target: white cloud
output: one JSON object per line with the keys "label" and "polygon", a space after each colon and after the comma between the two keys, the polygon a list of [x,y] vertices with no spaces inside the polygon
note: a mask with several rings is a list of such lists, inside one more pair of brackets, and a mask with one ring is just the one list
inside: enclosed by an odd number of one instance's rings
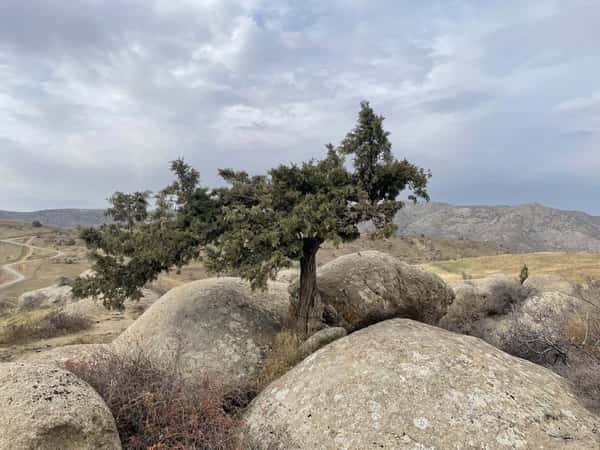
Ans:
{"label": "white cloud", "polygon": [[[39,196],[13,196],[1,208],[25,209],[56,206],[102,205],[113,189],[156,188],[167,179],[167,161],[182,155],[198,166],[206,183],[216,184],[216,167],[231,166],[259,171],[283,161],[298,161],[321,154],[323,143],[338,142],[353,125],[360,100],[367,99],[384,115],[397,153],[433,169],[432,197],[463,204],[497,197],[501,187],[485,184],[480,177],[493,163],[500,180],[522,182],[512,171],[527,151],[533,161],[544,161],[543,169],[532,167],[527,173],[542,185],[568,166],[574,184],[591,179],[590,167],[598,167],[594,151],[600,143],[600,94],[596,91],[600,60],[594,45],[600,33],[600,5],[593,1],[577,0],[568,8],[558,1],[451,2],[361,2],[190,0],[47,2],[43,0],[4,0],[0,28],[0,138],[17,146],[0,146],[3,164],[0,189],[14,193],[20,183]],[[83,177],[95,179],[84,189],[78,188]],[[31,27],[17,26],[25,16]],[[556,188],[548,185],[548,199]]]}

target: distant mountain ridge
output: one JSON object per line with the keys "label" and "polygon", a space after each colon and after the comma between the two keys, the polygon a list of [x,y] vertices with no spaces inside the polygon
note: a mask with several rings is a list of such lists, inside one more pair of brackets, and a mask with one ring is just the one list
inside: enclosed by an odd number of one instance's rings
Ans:
{"label": "distant mountain ridge", "polygon": [[594,216],[578,211],[569,211],[550,208],[536,203],[513,206],[458,206],[442,203],[431,202],[417,205],[408,204],[395,216],[394,221],[398,226],[397,235],[424,235],[428,237],[450,239],[467,239],[481,241],[490,241],[516,252],[553,251],[581,251],[600,252],[600,217]]}
{"label": "distant mountain ridge", "polygon": [[45,225],[54,226],[64,228],[73,228],[79,225],[84,226],[95,226],[110,222],[109,218],[105,216],[104,210],[100,209],[50,209],[30,212],[18,212],[4,211],[0,210],[0,220],[10,220],[24,222],[32,222],[36,220]]}
{"label": "distant mountain ridge", "polygon": [[[549,208],[539,204],[527,204],[515,206],[460,206],[434,202],[414,205],[409,203],[395,216],[394,221],[398,226],[397,235],[424,235],[431,238],[452,239],[463,239],[492,242],[514,252],[555,251],[581,251],[600,252],[600,217],[577,211],[569,211]],[[12,220],[26,222],[37,220],[46,225],[68,228],[79,226],[96,226],[110,221],[101,209],[51,209],[31,212],[20,212],[0,211],[0,220]]]}

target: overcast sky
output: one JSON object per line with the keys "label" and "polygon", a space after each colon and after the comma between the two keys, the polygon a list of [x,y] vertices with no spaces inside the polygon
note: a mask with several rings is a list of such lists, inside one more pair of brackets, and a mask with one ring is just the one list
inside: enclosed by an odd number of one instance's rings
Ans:
{"label": "overcast sky", "polygon": [[530,202],[600,214],[600,1],[558,0],[436,1],[316,0],[289,1],[231,0],[0,0],[0,209],[21,210],[67,207],[106,207],[106,198],[115,190],[159,189],[170,181],[167,162],[182,155],[200,171],[204,184],[217,185],[216,168],[231,167],[257,173],[283,162],[301,161],[323,155],[326,142],[338,143],[354,124],[361,99],[367,99],[386,120],[396,156],[433,170],[430,191],[433,200],[462,204],[514,204]]}

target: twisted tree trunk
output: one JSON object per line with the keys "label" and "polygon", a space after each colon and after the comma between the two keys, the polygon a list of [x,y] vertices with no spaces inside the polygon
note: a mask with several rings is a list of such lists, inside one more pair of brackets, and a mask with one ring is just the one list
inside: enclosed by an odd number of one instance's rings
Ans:
{"label": "twisted tree trunk", "polygon": [[300,284],[298,305],[296,321],[297,332],[301,335],[307,337],[311,335],[322,327],[323,306],[317,289],[316,266],[316,254],[320,247],[321,241],[314,239],[305,239],[303,243],[303,255],[300,261]]}

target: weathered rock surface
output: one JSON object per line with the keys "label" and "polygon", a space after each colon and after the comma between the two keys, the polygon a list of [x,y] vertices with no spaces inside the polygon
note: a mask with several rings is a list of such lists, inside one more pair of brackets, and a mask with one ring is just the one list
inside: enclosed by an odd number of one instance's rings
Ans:
{"label": "weathered rock surface", "polygon": [[435,325],[445,313],[454,298],[454,293],[441,278],[432,273],[426,272],[404,263],[392,256],[378,251],[366,251],[342,256],[318,268],[317,285],[323,304],[331,306],[337,314],[338,323],[332,323],[328,325],[342,326],[351,331],[376,322],[394,317],[408,318]]}
{"label": "weathered rock surface", "polygon": [[[62,307],[63,311],[69,314],[77,315],[92,318],[107,314],[109,311],[103,305],[101,300],[90,298],[86,298],[82,299],[74,299]],[[159,296],[156,292],[148,289],[142,289],[142,296],[139,300],[127,301],[125,303],[123,312],[139,314],[149,308],[152,304],[158,300]],[[117,311],[113,311],[113,313],[118,313]]]}
{"label": "weathered rock surface", "polygon": [[[68,313],[89,317],[95,317],[99,315],[106,314],[107,310],[103,305],[101,301],[93,298],[77,299],[73,297],[71,285],[53,285],[48,287],[28,292],[23,294],[19,297],[18,304],[19,309],[32,309],[54,307],[59,308]],[[143,297],[136,301],[126,301],[124,310],[129,311],[140,309],[146,309],[158,299],[158,295],[150,289],[142,289]],[[82,276],[85,276],[87,272],[83,272]]]}
{"label": "weathered rock surface", "polygon": [[287,310],[287,299],[280,296],[287,293],[286,286],[275,286],[269,292],[251,291],[248,283],[236,278],[213,278],[194,282],[172,289],[155,303],[112,343],[116,352],[143,351],[158,362],[169,363],[175,358],[179,367],[187,377],[197,377],[207,372],[212,372],[226,383],[241,383],[256,372],[275,335],[281,328],[281,318],[276,311]]}
{"label": "weathered rock surface", "polygon": [[576,295],[576,290],[574,285],[560,276],[548,274],[535,274],[528,277],[523,284],[526,287],[536,291],[538,293],[550,292],[551,291],[560,292],[571,296]]}
{"label": "weathered rock surface", "polygon": [[588,326],[590,320],[598,320],[599,312],[595,307],[575,297],[559,292],[548,291],[540,294],[534,295],[526,299],[522,306],[512,314],[513,327],[511,339],[530,339],[534,337],[543,337],[555,342],[567,342],[569,338],[569,329],[584,331]]}
{"label": "weathered rock surface", "polygon": [[80,362],[92,361],[99,356],[110,352],[111,348],[109,344],[75,344],[55,348],[45,351],[25,356],[22,360],[23,361],[51,364],[59,367],[63,367],[67,361]]}
{"label": "weathered rock surface", "polygon": [[318,331],[303,342],[298,350],[299,357],[304,358],[330,343],[347,335],[346,329],[342,327],[330,327]]}
{"label": "weathered rock surface", "polygon": [[572,393],[566,380],[544,368],[504,353],[479,339],[460,335],[410,320],[396,319],[376,324],[336,341],[313,354],[265,389],[252,403],[246,415],[247,436],[260,444],[259,448],[334,449],[552,449],[597,449],[600,445],[600,420],[581,406]]}
{"label": "weathered rock surface", "polygon": [[62,306],[73,301],[73,299],[70,286],[66,285],[60,286],[55,285],[24,293],[18,298],[18,309],[32,309],[55,306]]}
{"label": "weathered rock surface", "polygon": [[0,364],[0,449],[49,450],[115,450],[121,448],[119,438],[113,417],[101,398],[90,386],[69,372],[50,365],[20,362]]}
{"label": "weathered rock surface", "polygon": [[561,291],[543,290],[536,282],[536,289],[526,283],[522,288],[516,281],[485,279],[452,284],[456,290],[456,299],[438,325],[449,330],[478,337],[503,351],[547,367],[571,381],[581,402],[590,410],[600,411],[600,388],[597,381],[600,368],[600,363],[595,354],[595,344],[600,326],[600,308],[591,300],[585,297],[568,295],[569,289]]}

